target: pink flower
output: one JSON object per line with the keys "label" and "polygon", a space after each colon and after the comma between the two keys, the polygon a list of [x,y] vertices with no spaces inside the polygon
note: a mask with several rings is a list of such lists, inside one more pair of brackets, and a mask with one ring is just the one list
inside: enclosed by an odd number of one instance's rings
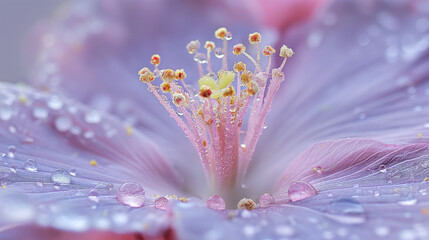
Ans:
{"label": "pink flower", "polygon": [[[428,183],[429,171],[427,127],[429,21],[427,17],[429,6],[425,1],[347,1],[332,1],[327,7],[317,10],[313,18],[290,27],[286,32],[261,30],[259,35],[246,18],[213,9],[213,3],[189,2],[189,6],[183,3],[158,1],[149,8],[141,1],[109,1],[74,4],[57,24],[39,27],[42,47],[37,55],[35,71],[31,75],[32,88],[3,83],[0,89],[0,149],[3,153],[0,162],[0,232],[2,239],[96,238],[129,239],[346,239],[426,239],[429,233],[426,229],[429,213]],[[182,22],[179,16],[185,14],[194,22]],[[228,51],[222,50],[225,43],[229,45]],[[239,78],[245,85],[236,84]]]}

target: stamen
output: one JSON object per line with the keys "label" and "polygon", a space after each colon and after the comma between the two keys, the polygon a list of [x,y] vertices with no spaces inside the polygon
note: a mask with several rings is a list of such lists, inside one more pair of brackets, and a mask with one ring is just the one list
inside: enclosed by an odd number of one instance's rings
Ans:
{"label": "stamen", "polygon": [[253,210],[256,206],[256,204],[252,199],[244,198],[240,200],[237,205],[238,208],[243,208],[249,210]]}
{"label": "stamen", "polygon": [[[228,200],[234,188],[239,187],[245,175],[259,137],[262,133],[266,116],[271,107],[272,102],[284,79],[284,74],[281,72],[287,59],[295,53],[284,45],[280,51],[280,56],[285,58],[279,68],[271,70],[271,56],[276,52],[273,47],[267,46],[260,52],[259,47],[262,38],[258,32],[249,35],[249,42],[257,48],[257,55],[256,60],[246,52],[246,47],[240,43],[234,46],[233,53],[238,56],[243,54],[254,63],[255,68],[252,73],[242,61],[234,63],[233,71],[228,71],[227,60],[227,41],[232,38],[232,34],[223,27],[215,31],[215,37],[222,40],[224,44],[222,61],[223,68],[214,73],[211,67],[210,53],[216,50],[213,41],[206,41],[204,46],[207,51],[207,60],[204,54],[197,52],[201,45],[198,40],[191,41],[187,46],[187,50],[197,61],[200,77],[198,81],[198,91],[196,96],[185,82],[186,74],[183,69],[159,69],[160,61],[160,56],[156,54],[152,56],[151,63],[155,66],[153,71],[146,67],[138,72],[140,81],[148,85],[148,90],[154,94],[164,108],[183,130],[186,136],[199,154],[205,172],[212,186],[211,193],[223,196]],[[237,206],[252,209],[257,205],[250,199],[243,199]],[[268,62],[266,70],[262,72],[259,60],[261,54],[268,57]],[[156,78],[160,78],[159,88],[155,87],[152,83]],[[204,75],[202,64],[207,64],[208,73]],[[246,131],[242,130],[243,124],[248,127]],[[248,119],[244,119],[246,115],[250,115]],[[234,84],[234,80],[238,81]],[[245,114],[249,110],[249,114]]]}

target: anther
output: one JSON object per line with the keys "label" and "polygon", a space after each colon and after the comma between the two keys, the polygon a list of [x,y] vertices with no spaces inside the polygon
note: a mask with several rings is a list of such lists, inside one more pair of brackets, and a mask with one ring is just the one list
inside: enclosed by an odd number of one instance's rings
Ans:
{"label": "anther", "polygon": [[244,45],[240,43],[238,44],[236,44],[233,48],[233,53],[236,55],[240,55],[241,53],[245,52],[246,49]]}
{"label": "anther", "polygon": [[251,71],[247,70],[245,70],[240,76],[242,83],[245,84],[249,83],[253,78],[253,73]]}
{"label": "anther", "polygon": [[235,63],[233,68],[234,70],[234,71],[238,72],[242,72],[246,70],[246,64],[240,61],[240,62]]}
{"label": "anther", "polygon": [[265,46],[262,52],[264,56],[269,56],[275,53],[276,51],[272,46],[268,45],[269,46]]}
{"label": "anther", "polygon": [[173,102],[176,106],[180,107],[178,106],[186,106],[187,104],[187,100],[186,96],[183,93],[177,92],[173,94]]}
{"label": "anther", "polygon": [[252,96],[256,95],[259,91],[259,86],[254,82],[252,81],[247,84],[247,88],[246,91],[247,95]]}
{"label": "anther", "polygon": [[144,68],[139,71],[140,77],[140,81],[147,83],[153,81],[155,78],[154,74],[147,68],[146,67]]}
{"label": "anther", "polygon": [[162,82],[160,86],[162,91],[165,92],[171,92],[171,87],[170,83],[166,82]]}
{"label": "anther", "polygon": [[224,89],[222,94],[223,94],[224,97],[230,97],[235,95],[235,89],[231,86],[233,85],[229,85],[228,87]]}
{"label": "anther", "polygon": [[187,51],[188,49],[189,54],[193,54],[197,52],[196,51],[200,48],[200,44],[199,40],[195,40],[190,42],[189,43],[186,47]]}
{"label": "anther", "polygon": [[158,66],[160,63],[160,59],[161,61],[160,55],[156,54],[152,55],[150,63],[156,66]]}
{"label": "anther", "polygon": [[257,32],[250,34],[249,35],[249,41],[251,44],[255,44],[261,42],[261,34]]}
{"label": "anther", "polygon": [[240,200],[237,205],[238,208],[243,208],[249,210],[253,210],[256,206],[256,204],[252,199],[244,198]]}
{"label": "anther", "polygon": [[205,45],[204,46],[209,52],[213,51],[215,48],[215,43],[211,41],[206,41]]}
{"label": "anther", "polygon": [[280,50],[280,54],[279,54],[280,56],[285,58],[290,57],[292,57],[294,55],[294,51],[290,48],[285,45],[283,45]]}
{"label": "anther", "polygon": [[177,69],[175,73],[175,79],[178,80],[183,80],[187,76],[184,70],[182,69]]}
{"label": "anther", "polygon": [[204,85],[200,87],[200,90],[199,95],[204,98],[209,98],[211,96],[212,92],[210,88],[211,87],[206,86],[208,85]]}
{"label": "anther", "polygon": [[161,76],[162,80],[167,82],[171,82],[171,81],[176,79],[176,74],[174,70],[170,69],[165,69],[164,71],[163,69]]}
{"label": "anther", "polygon": [[222,28],[218,28],[215,32],[215,37],[219,39],[225,39],[225,37],[228,31],[227,30],[225,27],[220,27]]}

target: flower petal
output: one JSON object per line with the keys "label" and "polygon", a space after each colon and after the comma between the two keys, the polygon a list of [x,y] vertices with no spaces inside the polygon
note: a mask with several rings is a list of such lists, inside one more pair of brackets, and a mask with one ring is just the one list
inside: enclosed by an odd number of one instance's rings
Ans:
{"label": "flower petal", "polygon": [[[85,231],[93,229],[103,230],[107,228],[117,231],[140,231],[152,235],[165,231],[168,226],[168,217],[160,211],[154,211],[152,194],[179,194],[185,191],[183,180],[160,151],[161,148],[137,130],[128,131],[125,125],[112,116],[101,113],[64,98],[37,92],[33,89],[4,84],[0,85],[0,149],[1,153],[0,170],[0,204],[8,206],[0,210],[0,225],[31,223],[72,231]],[[116,190],[120,184],[131,181],[140,183],[146,190],[146,202],[144,208],[131,210],[115,200]],[[55,180],[53,172],[58,169],[64,173]],[[150,224],[150,229],[143,229],[143,224]]]}
{"label": "flower petal", "polygon": [[[278,176],[279,171],[286,168],[297,155],[313,144],[320,141],[350,137],[373,138],[387,143],[408,144],[428,141],[425,126],[429,100],[426,90],[429,86],[429,37],[424,30],[425,14],[423,5],[426,1],[361,1],[349,0],[347,1],[335,1],[313,21],[307,25],[289,33],[285,41],[297,54],[289,60],[286,69],[286,82],[273,106],[273,110],[268,119],[268,128],[261,138],[259,147],[256,151],[253,164],[250,171],[252,179],[259,179],[260,169],[266,172],[264,176]],[[265,185],[261,189],[269,187]]]}

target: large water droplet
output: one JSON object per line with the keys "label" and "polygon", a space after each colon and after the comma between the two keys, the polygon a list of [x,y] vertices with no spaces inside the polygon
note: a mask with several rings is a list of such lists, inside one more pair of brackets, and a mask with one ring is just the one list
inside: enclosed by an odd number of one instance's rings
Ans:
{"label": "large water droplet", "polygon": [[77,172],[77,170],[75,169],[71,169],[69,173],[70,173],[71,176],[76,176]]}
{"label": "large water droplet", "polygon": [[71,180],[69,173],[66,170],[62,169],[57,169],[52,172],[50,177],[52,181],[53,182],[59,184],[68,184],[72,181]]}
{"label": "large water droplet", "polygon": [[217,195],[212,195],[214,196],[209,197],[207,201],[206,200],[207,207],[208,207],[215,210],[225,210],[226,206],[225,202],[223,198]]}
{"label": "large water droplet", "polygon": [[37,119],[43,120],[47,118],[48,116],[48,110],[46,108],[40,107],[35,107],[33,110],[33,117]]}
{"label": "large water droplet", "polygon": [[94,111],[91,111],[86,113],[84,118],[87,123],[99,123],[101,120],[101,116],[98,112]]}
{"label": "large water droplet", "polygon": [[261,195],[259,199],[259,207],[267,207],[275,203],[275,200],[273,196],[269,193],[265,193]]}
{"label": "large water droplet", "polygon": [[168,199],[164,197],[161,197],[157,198],[154,202],[154,206],[156,209],[165,210],[166,210],[168,203]]}
{"label": "large water droplet", "polygon": [[353,199],[346,198],[344,199],[335,200],[327,206],[325,210],[326,216],[338,222],[345,224],[357,224],[365,222],[366,217],[365,215],[365,211],[363,207],[360,203]]}
{"label": "large water droplet", "polygon": [[297,182],[293,182],[290,186],[288,190],[288,194],[291,201],[294,202],[310,197],[314,196],[318,194],[317,190],[309,183],[304,181],[299,181]]}
{"label": "large water droplet", "polygon": [[38,164],[37,163],[34,159],[28,159],[25,163],[25,164],[24,168],[28,171],[33,172],[37,172],[38,168]]}
{"label": "large water droplet", "polygon": [[225,35],[225,39],[227,40],[231,40],[232,38],[232,33],[231,32],[227,32]]}
{"label": "large water droplet", "polygon": [[53,110],[58,110],[62,108],[63,104],[63,103],[59,97],[54,95],[54,96],[51,97],[47,102],[47,106]]}
{"label": "large water droplet", "polygon": [[72,127],[72,123],[70,119],[66,117],[58,117],[55,121],[55,128],[60,132],[64,132],[68,131]]}
{"label": "large water droplet", "polygon": [[126,183],[125,183],[120,186],[116,196],[118,201],[125,205],[127,205],[131,207],[142,207],[144,203],[145,197],[145,192],[143,188],[138,184],[133,182],[128,182]]}

